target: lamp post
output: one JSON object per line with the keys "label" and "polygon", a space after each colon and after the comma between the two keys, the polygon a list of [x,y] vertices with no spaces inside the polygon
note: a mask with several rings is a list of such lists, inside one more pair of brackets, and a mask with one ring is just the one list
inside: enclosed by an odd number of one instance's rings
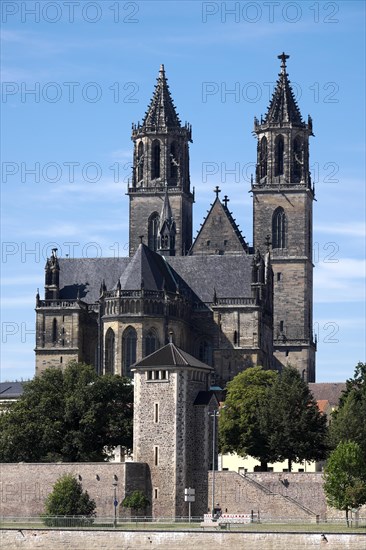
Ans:
{"label": "lamp post", "polygon": [[215,511],[214,513],[215,505],[215,468],[216,446],[216,430],[217,420],[216,420],[219,415],[219,410],[215,410],[211,413],[208,414],[213,417],[213,422],[212,445],[212,511],[211,509],[212,520],[215,520],[214,519]]}
{"label": "lamp post", "polygon": [[116,528],[117,526],[117,508],[118,504],[117,497],[117,481],[114,481],[112,485],[113,485],[114,493],[114,499],[113,503],[114,507],[114,516],[113,527]]}

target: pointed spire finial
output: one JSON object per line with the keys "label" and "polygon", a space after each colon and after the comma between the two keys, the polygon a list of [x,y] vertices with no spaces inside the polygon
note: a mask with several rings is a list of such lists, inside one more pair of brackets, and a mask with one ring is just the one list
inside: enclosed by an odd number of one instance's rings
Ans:
{"label": "pointed spire finial", "polygon": [[161,64],[160,67],[159,71],[159,75],[165,75],[165,73],[164,64]]}
{"label": "pointed spire finial", "polygon": [[220,191],[221,193],[221,188],[220,190],[219,186],[216,186],[214,190],[214,191],[216,194],[216,198],[218,198]]}
{"label": "pointed spire finial", "polygon": [[286,54],[283,52],[282,54],[278,55],[278,59],[282,60],[281,61],[281,68],[282,72],[286,72],[286,61],[290,56]]}

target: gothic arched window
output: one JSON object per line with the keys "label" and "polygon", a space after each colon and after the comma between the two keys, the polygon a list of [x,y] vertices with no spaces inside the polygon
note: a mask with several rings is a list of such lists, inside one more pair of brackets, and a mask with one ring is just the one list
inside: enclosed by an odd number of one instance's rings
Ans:
{"label": "gothic arched window", "polygon": [[159,345],[158,339],[156,333],[154,329],[150,329],[147,333],[145,337],[145,343],[144,341],[145,347],[145,356],[149,355],[158,349]]}
{"label": "gothic arched window", "polygon": [[[170,146],[170,176],[172,180],[176,180],[178,172],[177,167],[177,156],[176,145],[174,141]],[[172,184],[176,184],[176,181],[173,181]]]}
{"label": "gothic arched window", "polygon": [[286,216],[283,208],[279,207],[275,211],[273,215],[272,222],[272,248],[286,248],[287,243],[286,234]]}
{"label": "gothic arched window", "polygon": [[55,345],[57,342],[57,322],[56,318],[54,318],[52,324],[52,341]]}
{"label": "gothic arched window", "polygon": [[152,250],[157,251],[159,246],[159,228],[160,218],[158,213],[154,212],[150,217],[148,223],[148,247]]}
{"label": "gothic arched window", "polygon": [[137,168],[137,180],[139,181],[143,180],[144,168],[144,146],[142,141],[141,141],[138,146]]}
{"label": "gothic arched window", "polygon": [[284,139],[282,135],[278,135],[275,141],[275,171],[274,175],[277,176],[283,175],[284,171]]}
{"label": "gothic arched window", "polygon": [[260,179],[264,178],[267,174],[267,155],[268,151],[267,146],[267,141],[266,137],[263,137],[260,143],[260,156],[259,160],[260,166]]}
{"label": "gothic arched window", "polygon": [[208,341],[204,339],[199,342],[198,351],[198,356],[199,360],[209,365],[212,365],[212,359],[213,353],[212,344]]}
{"label": "gothic arched window", "polygon": [[137,335],[136,330],[132,327],[128,327],[124,332],[122,338],[122,375],[127,377],[131,377],[131,365],[136,362]]}
{"label": "gothic arched window", "polygon": [[160,177],[160,141],[158,140],[154,140],[152,144],[152,158],[151,175],[152,179],[155,179]]}
{"label": "gothic arched window", "polygon": [[296,137],[293,143],[293,177],[295,182],[299,182],[301,181],[303,162],[303,144],[302,140],[300,136],[296,136]]}
{"label": "gothic arched window", "polygon": [[109,328],[106,333],[105,340],[105,374],[114,374],[114,366],[115,344],[115,335],[113,329]]}

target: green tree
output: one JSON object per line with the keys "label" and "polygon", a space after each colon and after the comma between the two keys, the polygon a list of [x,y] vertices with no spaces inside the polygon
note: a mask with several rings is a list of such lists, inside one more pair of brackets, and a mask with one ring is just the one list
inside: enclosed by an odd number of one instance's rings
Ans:
{"label": "green tree", "polygon": [[344,441],[351,440],[359,444],[366,464],[366,364],[359,362],[355,369],[354,377],[346,381],[346,389],[341,396],[339,408],[332,413],[330,428],[330,441],[333,448],[335,448],[339,442]]}
{"label": "green tree", "polygon": [[324,459],[327,453],[327,420],[325,415],[321,414],[307,384],[296,369],[289,366],[284,368],[273,384],[269,391],[269,404],[265,412],[265,417],[263,421],[269,434],[269,448],[273,449],[280,460],[288,460],[288,471],[292,470],[292,462],[298,462]]}
{"label": "green tree", "polygon": [[267,470],[267,463],[275,461],[278,457],[269,444],[269,435],[265,421],[267,408],[269,404],[269,390],[278,375],[273,371],[264,370],[260,367],[254,367],[241,372],[228,384],[225,405],[220,414],[219,421],[219,442],[221,452],[235,452],[241,456],[250,455],[260,460],[262,470]]}
{"label": "green tree", "polygon": [[52,491],[48,496],[45,503],[45,514],[43,514],[45,524],[49,526],[70,526],[70,518],[63,518],[59,516],[79,516],[76,520],[72,521],[72,525],[88,525],[92,523],[95,512],[96,505],[94,500],[90,499],[89,495],[87,491],[83,492],[81,483],[74,478],[72,474],[66,474],[59,478],[53,487]]}
{"label": "green tree", "polygon": [[349,510],[353,508],[357,508],[366,503],[366,466],[361,448],[358,444],[352,441],[340,442],[335,450],[329,456],[324,472],[324,489],[328,504],[340,510],[345,510],[347,526],[349,524]]}
{"label": "green tree", "polygon": [[149,499],[145,495],[142,491],[136,490],[130,494],[126,496],[122,502],[122,507],[128,508],[137,512],[145,509],[150,503]]}
{"label": "green tree", "polygon": [[69,461],[74,462],[107,460],[114,446],[120,445],[128,450],[132,448],[133,389],[130,380],[113,375],[98,376],[92,366],[73,362],[64,369],[47,369],[42,375],[27,383],[22,396],[8,411],[0,417],[0,461],[5,462]]}

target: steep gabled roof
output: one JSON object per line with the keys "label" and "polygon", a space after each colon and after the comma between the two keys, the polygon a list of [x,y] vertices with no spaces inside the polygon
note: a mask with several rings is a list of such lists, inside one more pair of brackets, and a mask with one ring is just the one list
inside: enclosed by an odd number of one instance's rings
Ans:
{"label": "steep gabled roof", "polygon": [[281,60],[281,69],[271,101],[264,119],[264,123],[271,124],[275,124],[290,123],[303,126],[304,124],[300,111],[295,99],[294,95],[286,69],[286,60],[290,57],[283,53],[277,57]]}
{"label": "steep gabled roof", "polygon": [[210,371],[214,369],[176,346],[172,343],[169,343],[133,365],[133,368],[146,367],[159,367],[163,368],[185,366],[189,366],[197,368],[201,368]]}
{"label": "steep gabled roof", "polygon": [[181,123],[172,99],[165,74],[164,65],[161,64],[154,93],[151,101],[142,123],[142,127],[153,130],[172,128],[181,128]]}
{"label": "steep gabled roof", "polygon": [[[248,248],[240,230],[226,204],[224,205],[217,196],[209,211],[193,244],[190,253],[191,255],[214,254],[236,254],[246,252]],[[228,200],[226,196],[225,201],[227,203]]]}
{"label": "steep gabled roof", "polygon": [[176,292],[177,288],[177,282],[174,277],[173,272],[166,262],[163,257],[149,249],[147,246],[141,243],[129,264],[120,277],[121,290],[137,290],[143,288],[147,290],[162,290],[166,289],[167,291]]}

